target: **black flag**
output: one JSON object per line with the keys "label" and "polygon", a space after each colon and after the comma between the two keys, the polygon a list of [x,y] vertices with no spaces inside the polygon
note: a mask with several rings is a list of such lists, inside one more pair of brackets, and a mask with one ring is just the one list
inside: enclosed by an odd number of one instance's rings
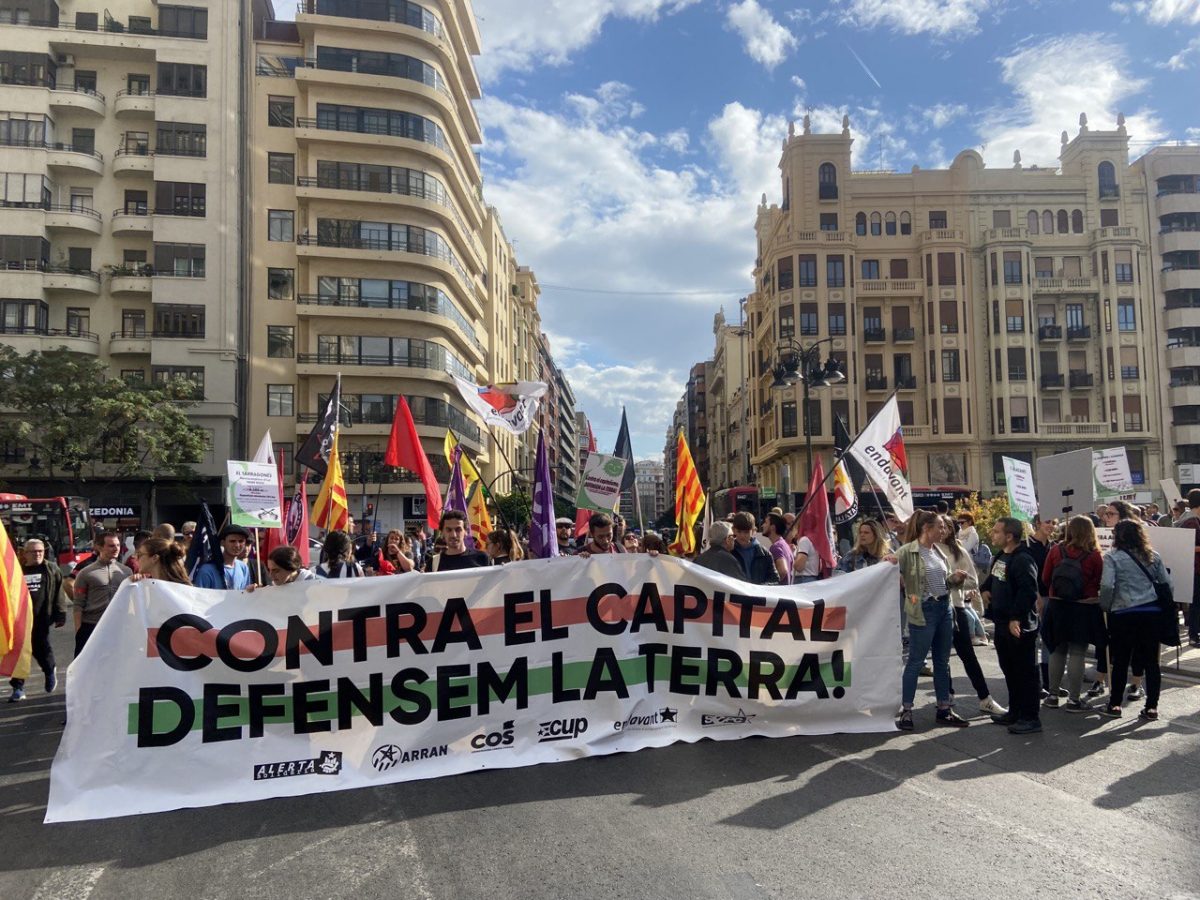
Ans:
{"label": "black flag", "polygon": [[860,490],[864,484],[865,474],[861,466],[852,455],[848,455],[844,452],[852,443],[846,424],[840,415],[835,415],[834,420],[834,439],[835,455],[844,461],[850,478],[855,490]]}
{"label": "black flag", "polygon": [[627,462],[621,485],[621,492],[623,493],[632,489],[635,484],[635,469],[628,424],[626,414],[623,407],[620,427],[613,454],[617,457],[626,460]]}
{"label": "black flag", "polygon": [[210,509],[206,502],[202,500],[195,533],[185,558],[185,569],[192,579],[200,566],[212,561],[222,559],[222,551],[218,537],[218,531]]}
{"label": "black flag", "polygon": [[329,458],[337,428],[340,409],[340,376],[338,376],[333,389],[319,415],[316,423],[308,436],[295,454],[295,462],[312,470],[323,479],[327,471]]}

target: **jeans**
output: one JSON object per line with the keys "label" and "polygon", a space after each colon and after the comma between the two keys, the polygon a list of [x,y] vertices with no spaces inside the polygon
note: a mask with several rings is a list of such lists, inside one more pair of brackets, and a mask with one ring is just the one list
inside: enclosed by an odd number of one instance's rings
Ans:
{"label": "jeans", "polygon": [[1112,658],[1112,668],[1110,705],[1121,706],[1126,684],[1126,673],[1132,658],[1137,657],[1144,668],[1145,676],[1146,709],[1157,709],[1161,688],[1161,676],[1159,664],[1160,645],[1158,639],[1158,613],[1109,614],[1109,642]]}
{"label": "jeans", "polygon": [[[35,614],[31,626],[31,650],[34,660],[38,663],[44,674],[48,675],[55,670],[56,664],[52,647],[49,640],[49,634],[52,623],[52,617],[41,614]],[[10,684],[14,689],[24,687],[25,679],[12,678]]]}
{"label": "jeans", "polygon": [[976,636],[986,638],[987,635],[986,630],[978,614],[972,606],[963,606],[963,611],[971,638]]}
{"label": "jeans", "polygon": [[996,621],[995,638],[995,647],[999,664],[1003,672],[1008,690],[1010,711],[1015,720],[1038,720],[1040,707],[1039,688],[1040,675],[1037,658],[1038,633],[1034,631],[1022,631],[1019,637],[1014,638],[1009,631],[1009,621]]}
{"label": "jeans", "polygon": [[818,580],[818,576],[811,576],[799,575],[795,576],[794,583],[799,584],[811,583]]}
{"label": "jeans", "polygon": [[969,623],[969,612],[964,608],[954,608],[955,626],[953,636],[953,647],[980,701],[984,700],[991,694],[976,655]]}
{"label": "jeans", "polygon": [[926,624],[919,626],[910,620],[908,624],[910,639],[909,653],[902,677],[902,703],[905,708],[911,708],[915,698],[918,678],[926,657],[932,649],[935,692],[939,707],[947,707],[950,703],[950,681],[949,658],[953,640],[953,619],[949,598],[927,599],[921,603]]}

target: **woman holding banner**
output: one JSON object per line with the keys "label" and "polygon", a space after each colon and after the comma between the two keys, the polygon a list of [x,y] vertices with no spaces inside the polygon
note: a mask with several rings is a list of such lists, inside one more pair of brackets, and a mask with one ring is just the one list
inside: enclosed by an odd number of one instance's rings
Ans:
{"label": "woman holding banner", "polygon": [[141,543],[136,552],[136,559],[138,566],[138,572],[129,577],[134,582],[148,578],[189,585],[191,582],[183,565],[184,551],[181,544],[161,537],[151,536]]}
{"label": "woman holding banner", "polygon": [[[1081,694],[1088,647],[1093,644],[1104,645],[1103,620],[1098,603],[1103,565],[1094,525],[1088,516],[1074,516],[1067,524],[1063,542],[1052,545],[1043,567],[1042,578],[1050,592],[1042,629],[1043,639],[1050,650],[1048,687],[1049,695],[1043,702],[1049,708],[1063,707],[1069,712],[1083,712],[1090,709]],[[1067,699],[1064,704],[1058,696],[1065,667],[1067,675]]]}
{"label": "woman holding banner", "polygon": [[834,572],[835,575],[848,573],[872,566],[884,560],[895,561],[895,557],[891,552],[887,534],[881,522],[867,519],[861,522],[858,527],[856,544],[854,548],[841,557]]}

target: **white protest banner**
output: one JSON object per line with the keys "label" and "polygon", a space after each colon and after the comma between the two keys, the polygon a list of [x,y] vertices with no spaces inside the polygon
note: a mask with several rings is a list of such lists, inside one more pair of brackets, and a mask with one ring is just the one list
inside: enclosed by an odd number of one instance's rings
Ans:
{"label": "white protest banner", "polygon": [[576,504],[577,508],[599,511],[611,511],[616,508],[620,498],[621,485],[628,462],[620,457],[592,452],[587,455]]}
{"label": "white protest banner", "polygon": [[1174,479],[1162,479],[1159,483],[1160,487],[1163,492],[1167,507],[1166,512],[1177,503],[1183,500],[1180,490]]}
{"label": "white protest banner", "polygon": [[227,460],[228,485],[228,503],[231,523],[245,527],[262,528],[281,528],[283,524],[277,470],[275,464]]}
{"label": "white protest banner", "polygon": [[91,819],[370,786],[494,768],[510,768],[696,741],[846,732],[891,732],[901,683],[895,567],[884,564],[820,583],[763,589],[671,557],[631,555],[523,561],[501,567],[337,581],[306,581],[255,592],[211,591],[154,580],[124,583],[69,673],[68,720],[52,769],[46,822]]}
{"label": "white protest banner", "polygon": [[1092,450],[1088,448],[1040,458],[1036,462],[1040,514],[1043,519],[1061,518],[1092,513],[1094,504],[1094,482],[1092,472]]}
{"label": "white protest banner", "polygon": [[[1195,534],[1193,529],[1149,526],[1146,530],[1152,548],[1161,556],[1171,578],[1176,603],[1189,604],[1193,601],[1193,578],[1195,551]],[[1112,528],[1096,528],[1097,536],[1101,551],[1107,553],[1112,547]]]}
{"label": "white protest banner", "polygon": [[1125,448],[1119,447],[1097,450],[1093,450],[1092,467],[1093,471],[1095,498],[1095,503],[1107,503],[1117,499],[1134,500],[1136,494]]}
{"label": "white protest banner", "polygon": [[1005,456],[1002,460],[1006,480],[1010,509],[1013,516],[1023,521],[1031,522],[1038,513],[1039,508],[1034,483],[1032,467],[1029,463]]}

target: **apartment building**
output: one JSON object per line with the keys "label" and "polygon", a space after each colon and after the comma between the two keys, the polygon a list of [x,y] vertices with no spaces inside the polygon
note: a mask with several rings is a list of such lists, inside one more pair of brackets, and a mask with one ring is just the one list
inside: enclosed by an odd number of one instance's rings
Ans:
{"label": "apartment building", "polygon": [[[200,481],[152,480],[96,485],[89,496],[94,506],[133,506],[135,519],[152,521],[192,510],[198,497],[219,503],[226,459],[245,443],[238,416],[239,387],[244,375],[239,337],[241,197],[245,187],[239,134],[241,3],[165,4],[150,0],[0,0],[0,295],[3,305],[0,340],[24,353],[62,347],[106,362],[114,377],[150,382],[182,376],[195,381],[198,400],[190,418],[210,435],[210,450],[193,464]],[[4,479],[26,493],[61,492],[62,485],[42,482],[27,460],[4,467]]]}
{"label": "apartment building", "polygon": [[1200,485],[1196,467],[1200,462],[1200,146],[1155,147],[1133,165],[1134,175],[1142,181],[1148,202],[1148,238],[1151,254],[1150,277],[1158,323],[1156,346],[1163,348],[1159,371],[1164,371],[1165,391],[1160,393],[1162,422],[1172,428],[1164,432],[1166,477],[1175,478],[1184,491]]}
{"label": "apartment building", "polygon": [[[803,491],[807,476],[804,453],[806,421],[815,449],[830,463],[833,415],[842,415],[855,431],[897,391],[917,502],[973,490],[993,491],[1003,484],[1002,456],[1026,460],[1083,447],[1126,446],[1135,482],[1148,488],[1164,475],[1161,392],[1151,248],[1145,222],[1147,182],[1128,163],[1129,140],[1122,118],[1114,130],[1090,130],[1084,116],[1074,139],[1063,132],[1059,168],[1023,166],[1018,152],[1011,168],[989,169],[975,150],[961,151],[947,170],[889,173],[852,171],[849,119],[839,134],[789,133],[781,155],[781,202],[760,205],[757,218],[756,290],[749,299],[752,461],[763,487],[782,487],[786,465],[794,491]],[[845,384],[812,388],[806,416],[801,385],[771,388],[781,357],[815,345],[814,356],[838,359],[847,377]]]}
{"label": "apartment building", "polygon": [[744,401],[748,372],[746,364],[747,327],[727,324],[723,308],[714,318],[714,357],[708,368],[710,378],[707,389],[708,481],[704,486],[712,492],[739,485],[753,483],[749,471],[749,425],[746,415],[748,409]]}
{"label": "apartment building", "polygon": [[[635,463],[635,479],[640,510],[640,519],[648,530],[653,530],[656,522],[665,511],[664,474],[663,463],[651,460],[640,460]],[[633,510],[630,520],[633,524],[639,521],[638,510]]]}

